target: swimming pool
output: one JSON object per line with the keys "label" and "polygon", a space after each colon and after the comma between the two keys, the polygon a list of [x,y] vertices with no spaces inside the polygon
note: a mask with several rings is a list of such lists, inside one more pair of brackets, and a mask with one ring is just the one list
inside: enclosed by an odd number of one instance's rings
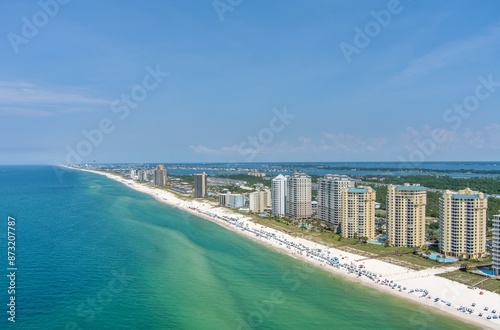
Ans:
{"label": "swimming pool", "polygon": [[452,257],[448,257],[442,258],[443,257],[438,257],[438,254],[434,253],[429,254],[431,255],[427,255],[428,258],[432,260],[434,260],[440,262],[449,263],[456,262],[460,259]]}
{"label": "swimming pool", "polygon": [[486,275],[491,276],[495,276],[494,272],[492,268],[492,267],[487,266],[485,267],[477,267],[477,269],[476,270]]}

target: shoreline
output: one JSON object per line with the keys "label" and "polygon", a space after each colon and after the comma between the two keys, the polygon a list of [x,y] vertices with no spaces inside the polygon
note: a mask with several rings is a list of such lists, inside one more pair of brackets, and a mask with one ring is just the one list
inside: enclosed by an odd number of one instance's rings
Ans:
{"label": "shoreline", "polygon": [[[452,270],[448,268],[430,268],[420,271],[416,271],[375,259],[369,259],[355,262],[359,259],[366,259],[366,257],[319,244],[305,239],[289,235],[280,231],[255,223],[243,215],[221,207],[214,206],[209,203],[193,199],[187,201],[179,198],[171,192],[131,180],[112,173],[64,166],[64,168],[83,171],[101,175],[121,183],[130,188],[149,195],[158,201],[214,223],[250,239],[255,242],[279,252],[355,283],[359,283],[389,294],[411,301],[421,306],[423,310],[416,310],[420,318],[425,321],[425,312],[429,310],[481,328],[494,329],[500,327],[500,319],[485,319],[489,316],[500,315],[500,295],[486,291],[480,295],[480,289],[468,289],[468,286],[434,275]],[[470,314],[456,309],[462,306],[474,309],[474,313]],[[485,306],[489,307],[488,311],[484,311]],[[474,308],[471,303],[477,303]],[[477,316],[482,312],[483,316]],[[496,314],[491,312],[497,310]]]}

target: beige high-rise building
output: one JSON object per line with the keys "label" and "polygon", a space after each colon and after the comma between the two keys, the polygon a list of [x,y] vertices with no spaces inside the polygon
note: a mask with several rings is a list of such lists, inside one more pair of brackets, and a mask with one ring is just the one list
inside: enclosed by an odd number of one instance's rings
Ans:
{"label": "beige high-rise building", "polygon": [[311,177],[305,174],[301,173],[297,173],[292,176],[288,177],[286,181],[286,191],[287,189],[286,198],[286,214],[291,217],[297,219],[306,219],[311,218],[312,213],[311,206]]}
{"label": "beige high-rise building", "polygon": [[340,221],[341,225],[341,233],[343,237],[350,238],[360,238],[365,237],[372,240],[375,236],[375,210],[376,192],[370,187],[365,187],[361,186],[357,188],[341,188],[341,217]]}
{"label": "beige high-rise building", "polygon": [[317,199],[318,205],[317,216],[319,220],[324,221],[336,226],[340,226],[341,210],[341,194],[340,192],[342,188],[353,188],[355,185],[355,181],[350,177],[343,175],[336,175],[328,174],[323,177],[318,179],[318,190]]}
{"label": "beige high-rise building", "polygon": [[493,237],[492,242],[492,265],[494,273],[496,276],[500,276],[500,214],[494,216],[493,222],[492,237]]}
{"label": "beige high-rise building", "polygon": [[444,192],[440,201],[440,240],[439,244],[441,252],[448,256],[459,257],[465,259],[476,259],[485,256],[486,252],[487,203],[487,199],[484,194],[467,188],[458,192],[453,192],[448,190]]}
{"label": "beige high-rise building", "polygon": [[167,173],[165,168],[164,165],[161,164],[157,166],[154,171],[154,185],[159,186],[165,186],[166,184]]}
{"label": "beige high-rise building", "polygon": [[270,209],[271,207],[271,192],[269,189],[265,189],[259,191],[253,192],[249,194],[249,208],[251,212],[258,213],[262,213]]}
{"label": "beige high-rise building", "polygon": [[193,175],[194,179],[193,189],[195,198],[202,198],[207,196],[207,176],[205,172],[204,172],[200,174],[195,174]]}
{"label": "beige high-rise building", "polygon": [[425,245],[425,221],[427,188],[416,184],[412,185],[406,183],[403,185],[389,185],[387,193],[387,234],[388,244],[392,246],[419,247]]}

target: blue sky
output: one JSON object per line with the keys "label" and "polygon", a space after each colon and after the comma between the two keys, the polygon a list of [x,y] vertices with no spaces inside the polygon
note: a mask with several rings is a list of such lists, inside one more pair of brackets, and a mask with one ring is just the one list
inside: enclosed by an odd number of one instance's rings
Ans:
{"label": "blue sky", "polygon": [[42,0],[36,1],[1,1],[0,6],[0,121],[0,164],[72,162],[188,162],[275,161],[407,161],[413,164],[423,161],[446,160],[500,160],[500,2],[483,0],[481,7],[472,1],[294,1],[235,0],[165,1],[146,1]]}

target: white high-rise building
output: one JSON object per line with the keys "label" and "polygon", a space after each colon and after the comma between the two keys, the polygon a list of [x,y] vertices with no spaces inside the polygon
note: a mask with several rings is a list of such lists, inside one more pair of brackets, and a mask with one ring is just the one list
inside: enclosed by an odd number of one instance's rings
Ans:
{"label": "white high-rise building", "polygon": [[272,179],[271,188],[271,206],[273,215],[281,217],[285,216],[286,207],[287,177],[281,174]]}
{"label": "white high-rise building", "polygon": [[493,268],[494,273],[496,276],[500,276],[500,213],[499,215],[495,215],[493,221],[493,228],[492,232],[493,240],[492,254]]}
{"label": "white high-rise building", "polygon": [[471,258],[476,259],[485,256],[486,252],[487,203],[487,199],[484,194],[467,188],[458,192],[453,192],[448,190],[444,192],[440,201],[440,238],[439,243],[440,251],[446,255],[467,259]]}
{"label": "white high-rise building", "polygon": [[498,214],[493,217],[493,247],[491,251],[491,255],[493,260],[493,272],[494,272],[496,276],[500,276],[500,214]]}
{"label": "white high-rise building", "polygon": [[149,171],[145,169],[141,169],[140,171],[139,169],[137,176],[138,176],[138,180],[141,181],[147,182],[148,180],[148,173]]}
{"label": "white high-rise building", "polygon": [[287,178],[287,183],[286,187],[287,191],[286,196],[286,208],[285,213],[291,217],[297,219],[306,219],[311,218],[312,213],[311,206],[311,177],[303,173],[297,173]]}
{"label": "white high-rise building", "polygon": [[317,196],[318,206],[317,217],[322,221],[324,221],[336,226],[340,226],[341,210],[341,188],[354,188],[356,182],[351,178],[344,175],[335,175],[329,174],[321,178],[318,179],[318,192]]}
{"label": "white high-rise building", "polygon": [[269,189],[266,189],[254,192],[253,192],[249,194],[249,209],[251,212],[258,213],[262,213],[271,208],[271,192]]}

